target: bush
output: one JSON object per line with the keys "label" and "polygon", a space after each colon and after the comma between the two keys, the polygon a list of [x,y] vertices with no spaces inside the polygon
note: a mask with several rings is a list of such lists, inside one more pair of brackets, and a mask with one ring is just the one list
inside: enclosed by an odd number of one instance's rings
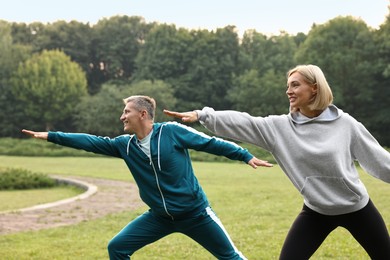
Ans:
{"label": "bush", "polygon": [[57,186],[57,181],[45,175],[41,174],[33,173],[27,170],[21,169],[7,169],[5,170],[0,170],[0,190],[17,190],[28,189],[47,188]]}

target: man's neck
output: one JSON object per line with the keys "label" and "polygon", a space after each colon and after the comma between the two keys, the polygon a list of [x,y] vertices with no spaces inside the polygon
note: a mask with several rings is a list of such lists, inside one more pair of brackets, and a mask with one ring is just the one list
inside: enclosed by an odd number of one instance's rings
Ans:
{"label": "man's neck", "polygon": [[152,131],[153,127],[153,123],[149,124],[151,125],[146,126],[139,131],[136,135],[138,139],[138,140],[142,140],[143,139]]}

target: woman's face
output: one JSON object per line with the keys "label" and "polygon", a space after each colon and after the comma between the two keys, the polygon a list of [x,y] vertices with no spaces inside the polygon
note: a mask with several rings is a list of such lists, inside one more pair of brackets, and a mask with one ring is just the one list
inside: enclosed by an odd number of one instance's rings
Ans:
{"label": "woman's face", "polygon": [[298,72],[294,72],[288,79],[287,84],[287,88],[286,93],[288,97],[290,103],[290,107],[299,110],[303,114],[308,116],[312,115],[312,111],[308,107],[312,102],[315,97],[317,90],[317,86],[310,84],[305,81],[303,76]]}

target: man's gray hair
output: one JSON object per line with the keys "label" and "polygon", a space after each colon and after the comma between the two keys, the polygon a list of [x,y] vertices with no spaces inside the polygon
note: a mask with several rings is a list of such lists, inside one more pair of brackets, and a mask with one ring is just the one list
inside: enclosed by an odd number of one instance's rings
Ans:
{"label": "man's gray hair", "polygon": [[135,95],[124,99],[123,100],[125,104],[131,102],[134,104],[135,108],[139,110],[139,111],[146,110],[148,114],[150,119],[154,119],[156,106],[156,101],[152,98],[148,96],[139,95]]}

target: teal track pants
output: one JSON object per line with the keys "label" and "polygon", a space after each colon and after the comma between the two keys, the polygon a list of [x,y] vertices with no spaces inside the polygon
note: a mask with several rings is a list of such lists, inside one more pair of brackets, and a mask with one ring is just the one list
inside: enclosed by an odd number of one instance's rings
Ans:
{"label": "teal track pants", "polygon": [[237,250],[219,219],[209,206],[206,209],[192,216],[182,220],[171,220],[167,218],[156,215],[149,211],[138,217],[132,221],[119,232],[108,244],[108,252],[111,260],[130,259],[130,256],[139,249],[164,237],[170,234],[177,232],[184,234],[191,238],[202,246],[218,259],[247,259]]}

